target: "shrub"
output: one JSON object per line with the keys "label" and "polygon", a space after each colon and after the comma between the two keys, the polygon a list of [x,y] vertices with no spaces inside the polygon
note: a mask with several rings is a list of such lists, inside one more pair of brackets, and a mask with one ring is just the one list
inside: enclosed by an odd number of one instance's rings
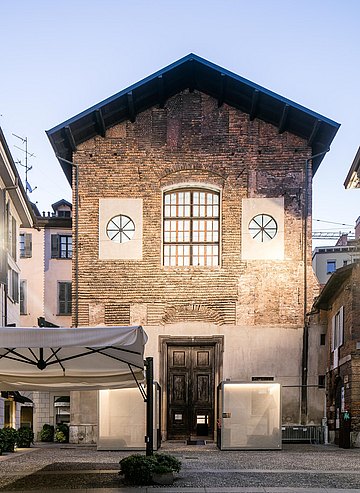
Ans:
{"label": "shrub", "polygon": [[14,452],[16,442],[17,442],[18,435],[17,430],[11,427],[6,427],[1,430],[3,439],[4,445],[3,451],[8,452]]}
{"label": "shrub", "polygon": [[43,442],[52,442],[54,439],[54,426],[48,424],[44,424],[40,433],[40,440]]}
{"label": "shrub", "polygon": [[120,474],[124,475],[126,481],[132,484],[141,485],[148,485],[153,482],[152,478],[153,474],[161,474],[173,472],[179,472],[181,467],[181,462],[173,456],[166,454],[155,454],[151,456],[146,456],[138,454],[134,454],[125,458],[120,461]]}
{"label": "shrub", "polygon": [[0,456],[4,452],[6,447],[5,433],[2,428],[1,430],[0,428]]}
{"label": "shrub", "polygon": [[69,442],[69,427],[65,424],[60,424],[56,427],[55,432],[55,434],[54,438],[56,442],[67,443]]}
{"label": "shrub", "polygon": [[17,431],[17,446],[20,447],[24,447],[29,448],[33,442],[34,440],[34,434],[31,428],[27,427],[20,427]]}

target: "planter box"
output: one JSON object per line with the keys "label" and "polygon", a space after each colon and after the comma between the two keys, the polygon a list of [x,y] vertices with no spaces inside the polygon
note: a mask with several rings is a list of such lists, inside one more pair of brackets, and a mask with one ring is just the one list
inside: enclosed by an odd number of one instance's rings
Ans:
{"label": "planter box", "polygon": [[174,476],[173,472],[170,472],[166,473],[160,473],[162,474],[154,473],[152,475],[152,480],[155,484],[164,485],[172,485],[174,481]]}

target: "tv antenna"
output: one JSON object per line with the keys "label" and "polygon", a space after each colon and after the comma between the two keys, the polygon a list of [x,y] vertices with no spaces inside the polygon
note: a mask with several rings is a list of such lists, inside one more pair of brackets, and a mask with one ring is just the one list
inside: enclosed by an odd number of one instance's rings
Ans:
{"label": "tv antenna", "polygon": [[24,148],[14,145],[14,147],[20,150],[25,153],[25,166],[19,159],[17,162],[19,165],[25,168],[25,183],[26,193],[32,193],[37,187],[32,188],[29,183],[28,180],[28,173],[32,168],[32,166],[29,166],[28,162],[28,158],[33,157],[37,157],[32,153],[28,152],[28,142],[27,137],[24,138],[13,133],[12,135],[20,140],[25,147],[26,148]]}

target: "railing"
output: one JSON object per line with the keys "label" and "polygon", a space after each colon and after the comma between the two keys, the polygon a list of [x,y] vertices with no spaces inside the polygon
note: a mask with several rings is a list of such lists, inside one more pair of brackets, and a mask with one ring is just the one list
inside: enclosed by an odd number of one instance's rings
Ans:
{"label": "railing", "polygon": [[293,425],[291,426],[282,426],[282,441],[289,443],[314,443],[318,444],[320,443],[324,443],[324,430],[322,426],[309,426]]}

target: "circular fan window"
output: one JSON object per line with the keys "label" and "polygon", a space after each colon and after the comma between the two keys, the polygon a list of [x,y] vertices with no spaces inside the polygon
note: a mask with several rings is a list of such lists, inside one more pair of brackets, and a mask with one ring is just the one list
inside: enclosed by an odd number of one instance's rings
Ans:
{"label": "circular fan window", "polygon": [[276,236],[278,227],[276,221],[272,216],[265,214],[260,214],[253,217],[249,224],[248,228],[251,236],[254,240],[262,243],[267,242],[271,240]]}
{"label": "circular fan window", "polygon": [[123,215],[119,215],[112,218],[108,223],[106,228],[106,232],[109,239],[117,243],[124,243],[131,240],[133,238],[135,231],[135,225],[131,218],[127,216]]}

